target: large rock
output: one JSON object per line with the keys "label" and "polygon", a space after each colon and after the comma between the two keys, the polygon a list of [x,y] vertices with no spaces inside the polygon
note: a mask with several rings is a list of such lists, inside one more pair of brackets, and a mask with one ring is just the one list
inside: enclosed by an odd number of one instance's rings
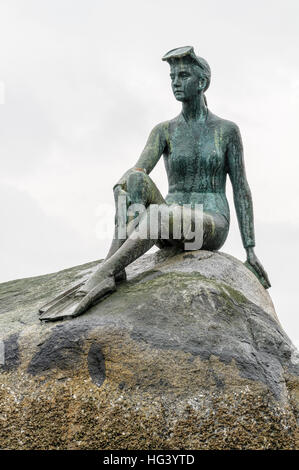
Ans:
{"label": "large rock", "polygon": [[0,328],[5,360],[0,369],[0,447],[6,449],[225,449],[291,449],[296,447],[296,420],[299,408],[299,368],[298,355],[279,323],[269,295],[254,276],[241,262],[226,254],[201,251],[175,254],[170,250],[164,250],[137,260],[128,269],[128,281],[120,285],[118,291],[78,319],[55,323],[41,323],[37,313],[38,307],[57,294],[90,274],[97,266],[97,262],[69,269],[50,275],[14,281],[0,285]]}

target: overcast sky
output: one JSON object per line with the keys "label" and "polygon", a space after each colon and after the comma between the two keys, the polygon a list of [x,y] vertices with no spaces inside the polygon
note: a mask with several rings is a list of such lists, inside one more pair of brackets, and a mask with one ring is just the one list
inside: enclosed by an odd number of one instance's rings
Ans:
{"label": "overcast sky", "polygon": [[[248,179],[253,195],[256,231],[256,252],[267,270],[273,286],[270,291],[283,326],[294,342],[299,346],[299,324],[297,290],[299,251],[298,181],[299,175],[298,134],[299,125],[299,4],[298,0],[217,0],[161,0],[119,0],[106,2],[99,0],[0,0],[0,146],[1,166],[0,179],[1,251],[0,282],[47,273],[104,257],[109,245],[108,236],[103,237],[105,220],[112,230],[113,216],[110,208],[113,203],[112,187],[126,169],[135,163],[153,126],[178,114],[181,110],[171,93],[168,65],[160,59],[169,49],[192,44],[197,54],[207,58],[212,70],[212,81],[206,97],[211,111],[238,124],[243,138]],[[232,216],[231,231],[223,250],[241,259],[245,259],[232,202],[229,182],[228,192]],[[168,188],[162,160],[151,174],[165,195]]]}

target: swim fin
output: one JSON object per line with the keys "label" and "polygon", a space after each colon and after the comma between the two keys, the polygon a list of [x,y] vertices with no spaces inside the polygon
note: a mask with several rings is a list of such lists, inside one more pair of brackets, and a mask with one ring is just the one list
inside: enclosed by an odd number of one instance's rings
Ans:
{"label": "swim fin", "polygon": [[81,282],[81,283],[64,292],[43,306],[39,310],[40,316],[40,320],[45,322],[74,318],[84,313],[92,306],[102,300],[116,290],[115,281],[113,277],[108,277],[101,282],[88,293],[84,296],[80,296],[76,295],[81,287],[86,282]]}

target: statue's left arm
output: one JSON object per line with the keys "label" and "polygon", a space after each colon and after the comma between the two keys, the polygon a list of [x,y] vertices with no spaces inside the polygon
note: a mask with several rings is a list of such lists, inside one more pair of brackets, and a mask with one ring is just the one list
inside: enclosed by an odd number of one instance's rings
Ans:
{"label": "statue's left arm", "polygon": [[244,162],[242,141],[239,128],[233,123],[228,136],[227,154],[228,166],[228,171],[231,181],[233,189],[234,201],[240,230],[243,244],[247,254],[247,265],[257,276],[265,288],[269,288],[271,286],[266,272],[254,252],[255,242],[253,208],[251,192],[247,181]]}

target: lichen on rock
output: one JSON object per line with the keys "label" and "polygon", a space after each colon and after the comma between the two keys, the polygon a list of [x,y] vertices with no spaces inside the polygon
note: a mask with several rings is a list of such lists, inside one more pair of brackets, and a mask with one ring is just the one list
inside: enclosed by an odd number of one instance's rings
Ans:
{"label": "lichen on rock", "polygon": [[117,291],[81,317],[56,323],[40,323],[37,308],[58,293],[88,276],[98,266],[96,262],[44,276],[15,281],[0,285],[0,318],[1,338],[4,343],[6,361],[0,368],[0,448],[5,449],[295,449],[299,404],[299,369],[298,354],[279,323],[270,297],[252,273],[238,260],[224,253],[200,251],[175,254],[166,249],[139,259],[127,269],[128,281],[120,284]]}

